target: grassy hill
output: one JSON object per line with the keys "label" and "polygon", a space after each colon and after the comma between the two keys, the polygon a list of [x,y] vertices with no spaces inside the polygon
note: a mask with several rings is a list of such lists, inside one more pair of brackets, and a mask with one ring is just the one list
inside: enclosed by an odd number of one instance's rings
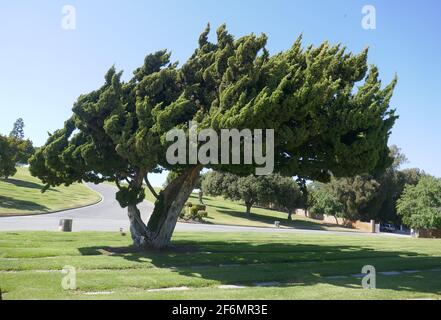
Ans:
{"label": "grassy hill", "polygon": [[43,185],[39,179],[31,176],[27,168],[20,167],[15,176],[8,179],[0,179],[0,216],[27,214],[34,214],[50,212],[64,209],[73,208],[95,203],[100,200],[100,196],[83,184],[75,184],[69,187],[60,186],[56,188],[52,188],[44,193],[40,193]]}

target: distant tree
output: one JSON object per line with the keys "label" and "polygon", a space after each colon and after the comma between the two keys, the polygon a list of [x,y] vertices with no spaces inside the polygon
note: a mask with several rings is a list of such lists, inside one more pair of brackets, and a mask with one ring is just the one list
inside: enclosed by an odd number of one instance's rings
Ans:
{"label": "distant tree", "polygon": [[204,178],[202,182],[202,188],[207,195],[216,196],[222,196],[226,198],[237,200],[237,197],[235,193],[236,183],[239,178],[239,176],[229,173],[225,173],[214,171],[210,171],[204,175]]}
{"label": "distant tree", "polygon": [[12,131],[9,135],[10,144],[14,145],[16,153],[14,157],[16,163],[24,164],[28,164],[30,157],[35,153],[35,149],[31,140],[27,139],[25,141],[24,129],[25,125],[23,120],[24,119],[20,118],[15,121]]}
{"label": "distant tree", "polygon": [[333,178],[330,183],[329,188],[332,195],[342,203],[344,210],[344,217],[351,220],[363,219],[367,219],[365,214],[370,203],[373,200],[380,188],[380,183],[372,177],[368,175],[358,175],[358,176],[339,179]]}
{"label": "distant tree", "polygon": [[309,185],[308,192],[308,207],[309,211],[315,215],[325,215],[334,216],[334,217],[338,225],[338,217],[344,217],[344,207],[342,203],[330,192],[328,186],[324,184],[318,183],[313,184]]}
{"label": "distant tree", "polygon": [[17,151],[16,147],[12,142],[11,144],[11,139],[5,136],[0,135],[0,177],[7,179],[9,177],[14,175],[17,171],[15,167]]}
{"label": "distant tree", "polygon": [[259,202],[261,203],[267,201],[268,197],[267,193],[271,191],[266,188],[266,176],[255,176],[251,175],[247,176],[239,176],[229,173],[224,173],[213,171],[206,174],[204,178],[202,188],[208,194],[214,196],[222,196],[228,199],[239,201],[243,201],[246,207],[246,211],[247,215],[251,215],[251,209],[254,204]]}
{"label": "distant tree", "polygon": [[266,188],[273,191],[271,194],[267,194],[268,198],[267,201],[273,203],[281,209],[288,213],[288,221],[292,221],[292,215],[297,208],[304,206],[304,199],[303,194],[299,185],[293,178],[289,177],[284,177],[278,174],[273,174],[266,177],[267,184]]}
{"label": "distant tree", "polygon": [[240,176],[228,173],[224,173],[213,171],[205,174],[202,184],[202,189],[207,193],[214,196],[222,196],[229,199],[243,201],[246,207],[246,213],[251,216],[251,209],[255,204],[266,205],[272,204],[287,212],[290,220],[293,211],[301,205],[302,201],[302,194],[298,185],[292,178],[282,176],[278,174],[274,174],[265,176]]}
{"label": "distant tree", "polygon": [[349,219],[374,220],[381,222],[401,223],[401,218],[397,215],[396,208],[396,202],[403,191],[406,184],[416,184],[418,180],[424,173],[417,169],[408,169],[400,171],[400,166],[407,161],[406,157],[397,146],[390,146],[390,156],[393,160],[392,164],[384,170],[372,173],[343,178],[332,178],[328,190],[344,205],[344,216]]}
{"label": "distant tree", "polygon": [[412,185],[416,185],[422,177],[427,176],[429,175],[424,172],[424,171],[418,168],[407,168],[409,169],[404,169],[400,171],[401,175],[401,185],[403,185],[403,189],[406,184]]}
{"label": "distant tree", "polygon": [[375,196],[366,208],[366,212],[364,214],[367,220],[373,219],[382,222],[389,222],[397,224],[401,224],[401,216],[397,214],[396,206],[398,200],[402,194],[406,185],[416,185],[421,177],[426,175],[424,172],[417,168],[413,168],[401,170],[390,168],[382,175],[375,180],[380,183],[380,187]]}
{"label": "distant tree", "polygon": [[16,147],[16,151],[17,151],[15,159],[16,163],[23,164],[28,164],[31,157],[35,152],[35,149],[31,140],[27,139],[18,140],[14,138],[9,138],[11,139],[11,143],[15,145]]}
{"label": "distant tree", "polygon": [[9,136],[17,139],[20,140],[24,139],[24,129],[25,125],[23,120],[22,118],[18,118],[13,125],[13,128]]}
{"label": "distant tree", "polygon": [[233,191],[235,195],[231,195],[231,189],[229,194],[232,199],[240,200],[244,201],[246,207],[246,211],[247,215],[251,215],[251,209],[254,204],[259,203],[263,203],[267,202],[269,197],[274,193],[275,190],[267,189],[266,176],[258,176],[251,175],[243,177],[239,177],[236,182],[233,186],[232,192]]}
{"label": "distant tree", "polygon": [[401,217],[402,215],[403,223],[412,228],[417,229],[437,229],[441,228],[441,180],[430,176],[423,176],[416,185],[406,185],[403,194],[397,202],[397,212]]}

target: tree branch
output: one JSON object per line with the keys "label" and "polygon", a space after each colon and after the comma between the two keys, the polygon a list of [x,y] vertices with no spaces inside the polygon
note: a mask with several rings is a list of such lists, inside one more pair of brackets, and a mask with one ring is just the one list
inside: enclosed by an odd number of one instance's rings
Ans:
{"label": "tree branch", "polygon": [[147,177],[147,174],[145,174],[144,179],[146,184],[150,191],[156,199],[158,199],[158,195],[154,189],[151,185]]}
{"label": "tree branch", "polygon": [[115,183],[119,190],[120,189],[121,191],[121,186],[119,182],[119,178],[118,177],[115,179]]}

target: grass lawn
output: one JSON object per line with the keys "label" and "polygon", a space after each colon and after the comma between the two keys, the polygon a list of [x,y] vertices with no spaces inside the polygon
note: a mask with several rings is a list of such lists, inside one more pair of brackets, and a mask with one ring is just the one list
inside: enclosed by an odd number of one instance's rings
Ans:
{"label": "grass lawn", "polygon": [[27,214],[36,214],[77,207],[95,203],[101,199],[98,194],[82,184],[75,184],[69,187],[62,186],[50,189],[44,193],[40,193],[43,185],[39,179],[31,176],[27,168],[19,167],[16,176],[7,179],[9,180],[0,179],[0,216]]}
{"label": "grass lawn", "polygon": [[[130,249],[130,236],[122,236],[117,233],[89,232],[70,233],[44,232],[1,232],[0,237],[0,285],[4,299],[328,299],[384,299],[441,298],[441,240],[402,238],[394,238],[385,236],[294,234],[272,233],[177,233],[173,238],[175,250],[161,253],[147,252],[141,254]],[[363,265],[373,265],[377,270],[376,289],[362,289],[360,278],[349,276],[360,273]],[[61,288],[62,268],[67,265],[76,267],[76,290],[65,290]],[[391,275],[381,275],[385,271],[409,271]],[[169,289],[176,286],[180,291]],[[223,287],[225,285],[242,287]]]}
{"label": "grass lawn", "polygon": [[[204,219],[205,223],[245,226],[262,227],[274,227],[274,221],[280,221],[280,225],[283,229],[287,227],[291,228],[340,231],[349,231],[358,232],[358,230],[351,229],[329,224],[322,223],[320,220],[316,220],[293,214],[292,221],[287,221],[288,213],[257,207],[251,208],[252,216],[246,215],[246,207],[242,203],[223,199],[222,197],[216,197],[204,196],[203,200],[207,207],[208,218]],[[154,204],[155,198],[146,187],[146,199]],[[195,204],[199,202],[198,194],[194,193],[190,196],[189,201]],[[158,193],[160,188],[155,188]]]}

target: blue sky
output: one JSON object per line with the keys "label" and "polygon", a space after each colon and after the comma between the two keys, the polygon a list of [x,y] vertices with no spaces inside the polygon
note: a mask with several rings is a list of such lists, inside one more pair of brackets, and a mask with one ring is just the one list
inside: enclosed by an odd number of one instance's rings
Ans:
{"label": "blue sky", "polygon": [[[54,0],[26,1],[1,1],[0,25],[0,133],[8,135],[15,120],[21,116],[26,123],[25,134],[37,145],[44,144],[48,132],[59,128],[70,115],[72,104],[80,94],[96,89],[102,84],[105,72],[112,64],[125,71],[125,79],[129,78],[135,68],[141,65],[146,54],[164,48],[173,52],[172,59],[184,62],[194,50],[200,33],[209,21],[214,28],[226,22],[230,32],[236,36],[265,32],[269,37],[268,48],[272,54],[288,48],[301,32],[304,36],[304,44],[319,44],[325,40],[346,45],[349,50],[358,52],[369,45],[370,49],[369,61],[379,67],[381,77],[386,84],[397,73],[399,80],[392,104],[400,116],[393,130],[390,143],[398,145],[410,160],[406,167],[417,167],[440,177],[441,142],[441,107],[438,97],[441,87],[440,35],[441,31],[441,1],[415,1],[391,0],[375,1],[334,0],[308,1],[213,0],[161,1],[58,1]],[[76,9],[76,30],[64,30],[61,25],[63,5],[73,5]],[[376,9],[376,30],[366,30],[361,27],[363,5],[373,5]],[[163,176],[154,176],[153,185],[161,185]]]}

